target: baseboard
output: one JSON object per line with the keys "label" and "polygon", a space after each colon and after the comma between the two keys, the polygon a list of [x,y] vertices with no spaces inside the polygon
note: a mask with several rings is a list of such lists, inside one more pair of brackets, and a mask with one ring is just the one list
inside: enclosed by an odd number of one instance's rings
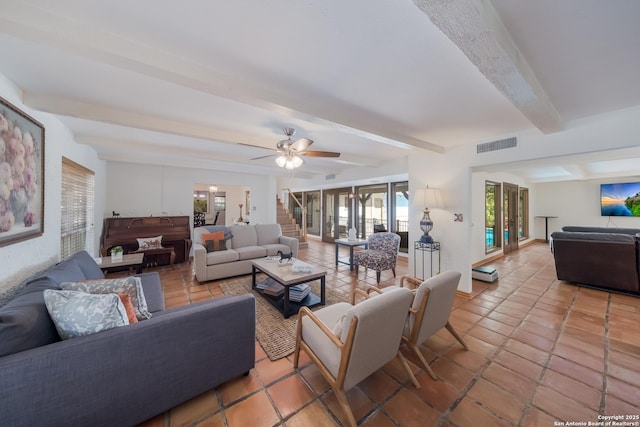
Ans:
{"label": "baseboard", "polygon": [[[504,257],[504,253],[501,251],[488,258],[482,260],[473,264],[472,263],[472,268],[476,268],[476,267],[484,265],[501,258]],[[533,244],[542,243],[548,243],[543,239],[532,239],[525,242],[519,244],[519,248],[523,248]]]}
{"label": "baseboard", "polygon": [[467,299],[471,299],[471,293],[465,292],[458,290],[456,292],[456,296],[459,296]]}

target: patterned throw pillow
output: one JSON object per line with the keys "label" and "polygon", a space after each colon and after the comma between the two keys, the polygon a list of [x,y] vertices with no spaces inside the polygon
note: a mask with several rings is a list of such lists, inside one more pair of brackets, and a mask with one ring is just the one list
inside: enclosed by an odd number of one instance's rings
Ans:
{"label": "patterned throw pillow", "polygon": [[206,249],[208,253],[218,251],[222,251],[227,250],[226,246],[226,242],[225,235],[224,231],[219,231],[217,232],[202,234],[202,242]]}
{"label": "patterned throw pillow", "polygon": [[223,251],[227,250],[226,245],[226,241],[224,240],[206,240],[205,243],[205,247],[207,251],[207,253],[218,251]]}
{"label": "patterned throw pillow", "polygon": [[66,290],[72,290],[85,292],[94,294],[125,293],[129,295],[132,303],[135,310],[137,319],[142,320],[150,318],[151,314],[148,310],[140,278],[134,276],[124,278],[94,280],[90,280],[78,282],[64,282],[60,284],[61,289]]}
{"label": "patterned throw pillow", "polygon": [[63,340],[95,333],[130,324],[129,323],[125,308],[117,294],[89,294],[84,292],[46,289],[43,293],[46,307],[59,335]]}
{"label": "patterned throw pillow", "polygon": [[215,241],[216,240],[225,240],[224,233],[223,231],[219,231],[217,232],[207,233],[203,233],[201,236],[203,245],[206,245],[206,241],[209,240]]}
{"label": "patterned throw pillow", "polygon": [[163,236],[161,234],[160,236],[148,238],[137,238],[138,246],[139,246],[138,250],[140,251],[154,249],[158,249],[162,247],[162,240]]}

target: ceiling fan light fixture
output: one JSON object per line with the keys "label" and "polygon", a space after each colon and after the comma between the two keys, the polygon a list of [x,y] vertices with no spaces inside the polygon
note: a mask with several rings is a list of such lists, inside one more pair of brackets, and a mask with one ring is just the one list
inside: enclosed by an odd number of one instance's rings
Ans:
{"label": "ceiling fan light fixture", "polygon": [[276,163],[279,167],[285,167],[285,166],[287,162],[287,156],[286,156],[283,154],[282,154],[275,159]]}
{"label": "ceiling fan light fixture", "polygon": [[298,167],[302,165],[304,163],[303,162],[302,158],[294,154],[293,154],[289,160],[288,161],[287,168],[289,169],[293,169]]}

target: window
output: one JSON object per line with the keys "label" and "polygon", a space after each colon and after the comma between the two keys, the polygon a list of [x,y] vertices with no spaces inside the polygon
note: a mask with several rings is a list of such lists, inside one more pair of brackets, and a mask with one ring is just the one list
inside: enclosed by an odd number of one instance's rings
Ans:
{"label": "window", "polygon": [[519,213],[518,211],[519,219],[519,229],[518,231],[520,240],[526,239],[529,237],[528,216],[528,189],[520,187],[519,190]]}
{"label": "window", "polygon": [[61,238],[60,247],[61,259],[66,259],[77,251],[86,250],[93,255],[94,241],[94,196],[95,176],[94,172],[70,160],[63,157],[62,164],[61,209]]}
{"label": "window", "polygon": [[497,221],[495,220],[501,218],[501,184],[493,182],[487,181],[485,183],[485,252],[488,253],[493,251],[501,247],[501,221]]}

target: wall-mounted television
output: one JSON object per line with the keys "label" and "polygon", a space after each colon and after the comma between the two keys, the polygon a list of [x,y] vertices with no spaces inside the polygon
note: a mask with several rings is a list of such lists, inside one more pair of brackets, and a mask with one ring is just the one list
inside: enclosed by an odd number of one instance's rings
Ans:
{"label": "wall-mounted television", "polygon": [[630,182],[628,183],[621,183],[601,184],[600,202],[601,206],[601,216],[629,216],[640,217],[640,182]]}

